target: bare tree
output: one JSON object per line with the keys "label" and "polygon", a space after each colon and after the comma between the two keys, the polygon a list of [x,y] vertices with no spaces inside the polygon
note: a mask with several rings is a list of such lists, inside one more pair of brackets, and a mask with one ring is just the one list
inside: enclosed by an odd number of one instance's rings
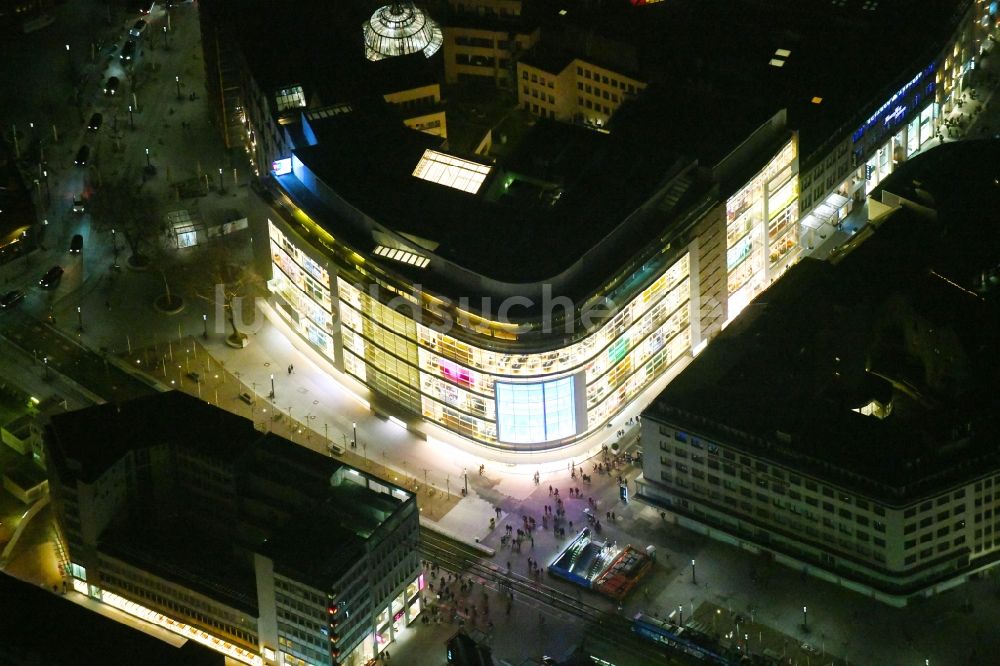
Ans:
{"label": "bare tree", "polygon": [[227,342],[236,347],[244,347],[247,336],[238,329],[234,305],[240,302],[253,302],[254,297],[264,294],[264,281],[252,268],[252,262],[244,256],[240,233],[210,239],[206,244],[199,246],[192,257],[195,270],[185,272],[188,281],[195,280],[192,291],[199,298],[217,307],[221,305],[231,333],[227,337]]}
{"label": "bare tree", "polygon": [[114,230],[124,237],[131,253],[129,261],[132,266],[138,268],[148,267],[150,263],[150,255],[160,246],[164,226],[160,218],[155,200],[138,185],[124,177],[113,181],[107,180],[91,195],[89,206],[93,223],[97,229],[105,231]]}

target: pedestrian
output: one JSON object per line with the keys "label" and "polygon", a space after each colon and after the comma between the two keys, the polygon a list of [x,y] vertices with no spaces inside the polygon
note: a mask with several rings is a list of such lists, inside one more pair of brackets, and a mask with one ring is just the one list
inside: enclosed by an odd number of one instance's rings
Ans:
{"label": "pedestrian", "polygon": [[553,493],[553,488],[550,484],[548,488],[549,492],[550,497]]}
{"label": "pedestrian", "polygon": [[611,515],[612,522],[613,521],[617,520],[616,519],[615,511],[614,513],[612,510]]}

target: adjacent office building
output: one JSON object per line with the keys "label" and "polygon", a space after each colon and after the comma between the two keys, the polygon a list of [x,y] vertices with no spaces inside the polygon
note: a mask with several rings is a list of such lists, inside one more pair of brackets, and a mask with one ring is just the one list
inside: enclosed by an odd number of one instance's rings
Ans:
{"label": "adjacent office building", "polygon": [[70,558],[69,572],[75,590],[249,664],[360,665],[375,657],[421,612],[419,591],[423,586],[416,549],[418,520],[415,498],[410,492],[269,433],[256,432],[251,422],[181,393],[170,392],[118,404],[108,404],[53,417],[46,436],[50,485],[58,524]]}
{"label": "adjacent office building", "polygon": [[442,55],[445,81],[449,83],[488,83],[504,89],[512,89],[515,78],[515,67],[521,55],[536,44],[541,34],[540,19],[536,5],[518,0],[449,0],[446,14],[442,17],[444,42]]}
{"label": "adjacent office building", "polygon": [[[284,89],[277,82],[316,79],[316,68],[302,53],[334,30],[322,8],[295,6],[249,33],[208,21],[221,51],[239,54],[238,76],[222,73],[215,80],[232,81],[248,136],[281,135],[281,141],[259,142],[251,152],[275,206],[268,222],[270,287],[276,311],[295,335],[360,387],[378,410],[399,415],[414,429],[428,434],[439,427],[486,446],[512,450],[552,449],[590,436],[693,356],[756,296],[832,231],[875,182],[925,147],[984,48],[995,21],[981,3],[936,1],[914,12],[908,3],[881,2],[874,11],[817,2],[806,21],[797,2],[745,2],[679,2],[644,4],[591,3],[541,17],[539,38],[512,62],[520,103],[533,116],[521,131],[464,142],[417,126],[383,94],[371,94],[378,72],[365,60],[360,18],[346,18],[338,67],[361,67],[370,80],[353,90],[349,78],[303,87],[299,103],[278,117],[251,109],[272,107]],[[374,65],[411,60],[449,70],[441,60],[465,45],[448,38],[457,12],[469,26],[481,15],[484,25],[525,19],[511,6],[469,11],[474,3],[456,3],[442,19],[443,50],[388,58]],[[297,46],[264,55],[256,46],[286,23],[293,26]]]}
{"label": "adjacent office building", "polygon": [[761,296],[665,389],[642,417],[643,472],[638,497],[665,510],[676,523],[896,605],[952,586],[1000,562],[1000,403],[997,399],[1000,298],[1000,147],[995,140],[942,145],[902,166],[877,189],[868,205],[872,221],[828,260],[804,259]]}

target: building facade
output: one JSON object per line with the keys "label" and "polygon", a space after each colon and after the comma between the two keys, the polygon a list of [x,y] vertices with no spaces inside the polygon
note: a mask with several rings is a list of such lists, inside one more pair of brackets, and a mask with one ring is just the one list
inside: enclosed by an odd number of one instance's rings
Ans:
{"label": "building facade", "polygon": [[[426,248],[382,231],[373,231],[374,247],[345,242],[327,232],[304,202],[303,191],[322,197],[340,218],[365,214],[348,206],[307,162],[293,154],[286,173],[275,179],[282,213],[268,220],[272,266],[269,287],[287,324],[332,364],[396,405],[415,424],[422,418],[479,443],[510,450],[534,450],[564,446],[600,429],[670,368],[684,360],[784,269],[791,256],[786,252],[766,253],[765,233],[780,243],[794,244],[796,193],[797,148],[780,115],[758,130],[779,146],[776,153],[753,150],[729,156],[732,161],[763,163],[754,176],[729,198],[724,215],[716,198],[698,198],[651,247],[635,248],[627,270],[599,291],[572,302],[562,296],[557,323],[541,319],[512,323],[478,313],[454,293],[420,290],[417,281],[395,270],[393,263],[432,269],[450,262]],[[700,171],[693,165],[653,194],[647,207],[677,199],[694,186]],[[597,317],[590,308],[597,301],[611,304]]]}
{"label": "building facade", "polygon": [[592,63],[580,58],[574,58],[558,71],[547,71],[559,67],[549,67],[542,62],[530,58],[517,62],[517,78],[519,82],[518,100],[523,109],[536,115],[564,122],[575,122],[597,127],[605,126],[621,104],[638,94],[648,85],[634,76]]}
{"label": "building facade", "polygon": [[[596,432],[678,361],[685,362],[755,297],[801,257],[809,254],[878,180],[927,144],[940,126],[942,89],[955,85],[956,58],[971,58],[989,12],[981,3],[968,3],[954,19],[953,40],[914,63],[899,82],[881,83],[882,92],[848,115],[836,130],[809,128],[811,140],[805,144],[791,111],[784,111],[706,155],[684,137],[698,132],[682,122],[671,128],[679,145],[691,146],[692,180],[708,179],[717,185],[668,229],[610,265],[605,283],[575,296],[574,312],[565,317],[578,325],[582,312],[597,300],[612,300],[612,311],[569,333],[541,335],[539,319],[513,323],[462,301],[485,295],[496,300],[519,295],[537,300],[542,283],[492,280],[472,265],[436,249],[443,239],[396,232],[392,224],[346,196],[336,181],[298,152],[324,145],[309,126],[351,106],[290,108],[284,131],[270,112],[247,121],[286,138],[253,150],[262,173],[269,172],[277,206],[268,222],[270,289],[285,323],[336,367],[364,385],[414,425],[423,419],[479,443],[512,450],[558,448]],[[516,58],[511,50],[509,67],[517,82],[519,105],[538,117],[604,129],[636,100],[647,98],[654,83],[575,54],[552,63],[539,53]],[[517,2],[452,3],[452,13],[443,18],[445,80],[458,79],[459,70],[476,79],[500,76],[498,48],[512,48],[511,33],[475,37],[473,31],[524,19]],[[427,148],[437,156],[412,165],[413,177],[442,173],[462,181],[467,193],[488,199],[497,181],[506,189],[530,180],[557,194],[562,184],[537,173],[514,174],[487,156],[450,153],[445,142]],[[641,216],[687,192],[692,181],[664,173],[664,184],[647,192]],[[447,138],[443,117],[414,112],[408,126]],[[654,117],[647,129],[654,134],[671,123]],[[697,102],[701,83],[686,81],[694,88],[684,105]],[[553,276],[552,283],[571,284],[573,271]],[[634,9],[636,15],[668,9],[664,4]],[[416,86],[399,99],[428,97]],[[477,58],[494,57],[492,64],[471,64],[475,49]],[[727,129],[697,126],[707,136]],[[446,279],[425,287],[425,275]],[[786,61],[774,56],[768,74]],[[613,229],[630,211],[606,222]],[[806,107],[824,108],[819,95]],[[251,82],[256,76],[249,66],[242,76]],[[467,47],[468,64],[456,56]],[[449,327],[438,326],[444,311]],[[727,96],[711,104],[722,109]],[[412,217],[438,215],[435,209]]]}
{"label": "building facade", "polygon": [[512,89],[515,67],[520,55],[532,48],[540,38],[540,28],[524,16],[522,0],[449,0],[449,13],[443,27],[444,42],[443,53],[444,78],[447,83],[477,83],[488,82],[501,88]]}
{"label": "building facade", "polygon": [[1000,20],[996,4],[982,0],[972,0],[962,3],[950,22],[954,30],[943,46],[928,51],[925,65],[915,67],[888,88],[887,93],[860,110],[837,132],[802,159],[802,234],[810,245],[818,243],[819,230],[824,224],[836,227],[884,179],[899,165],[916,154],[944,129],[942,123],[945,116],[960,107],[960,101],[982,72],[977,67],[1000,35]]}
{"label": "building facade", "polygon": [[[1000,462],[996,454],[991,385],[995,381],[993,329],[999,322],[990,269],[961,277],[961,266],[994,266],[1000,250],[996,235],[979,231],[997,198],[988,176],[975,176],[976,164],[992,160],[998,151],[984,142],[945,145],[918,158],[879,191],[869,205],[873,219],[854,243],[828,261],[804,260],[758,304],[756,319],[729,328],[653,402],[640,419],[644,467],[637,494],[678,524],[896,606],[948,589],[995,565],[1000,544]],[[966,248],[965,233],[975,236],[978,249],[951,255],[955,245]],[[946,226],[950,240],[932,243]],[[794,368],[781,365],[794,356]]]}
{"label": "building facade", "polygon": [[[59,527],[70,561],[66,573],[76,591],[250,664],[363,665],[376,657],[421,612],[420,591],[424,585],[416,552],[418,516],[412,493],[269,434],[257,433],[246,420],[222,412],[182,394],[171,393],[54,417],[46,436],[53,500]],[[96,425],[100,421],[101,443],[93,441]],[[106,447],[106,455],[94,455],[94,446]],[[205,444],[226,437],[216,449]]]}

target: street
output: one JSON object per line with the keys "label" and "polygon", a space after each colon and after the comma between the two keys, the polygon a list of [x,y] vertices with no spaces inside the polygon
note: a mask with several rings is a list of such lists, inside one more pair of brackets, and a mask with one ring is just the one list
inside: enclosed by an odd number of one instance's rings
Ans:
{"label": "street", "polygon": [[[373,412],[367,390],[329,366],[289,333],[265,302],[250,309],[239,327],[250,339],[245,350],[227,346],[228,325],[220,306],[183,278],[199,264],[200,248],[177,249],[171,229],[165,231],[162,261],[169,271],[129,269],[124,239],[93,227],[90,214],[72,212],[73,199],[113,181],[128,177],[153,199],[162,214],[184,210],[203,220],[234,208],[250,220],[232,260],[251,264],[254,242],[266,242],[267,207],[250,189],[246,162],[228,155],[208,119],[195,3],[175,8],[168,33],[163,9],[152,15],[134,74],[126,73],[108,43],[120,46],[134,17],[116,16],[108,26],[105,4],[92,0],[60,5],[57,23],[29,40],[23,36],[0,47],[8,60],[0,84],[24,103],[0,109],[4,128],[16,127],[45,154],[37,192],[44,231],[39,250],[0,267],[5,289],[24,288],[29,296],[13,311],[0,313],[3,378],[32,390],[47,390],[76,407],[98,400],[114,401],[160,389],[182,389],[328,456],[330,441],[343,448],[342,460],[387,476],[418,492],[424,525],[437,531],[483,547],[457,559],[442,552],[425,557],[476,582],[460,599],[479,594],[488,600],[492,619],[461,618],[489,638],[496,657],[515,664],[544,655],[565,656],[590,632],[580,613],[609,613],[624,645],[632,641],[625,621],[641,611],[665,618],[679,607],[719,634],[736,631],[738,616],[751,617],[759,639],[745,641],[752,654],[760,649],[767,631],[797,664],[975,664],[1000,648],[999,579],[990,575],[904,609],[892,609],[843,588],[805,576],[731,546],[683,530],[653,507],[619,500],[617,479],[592,469],[602,459],[576,450],[519,458],[441,436],[420,438],[392,419]],[[504,592],[497,588],[496,571],[528,572],[527,558],[548,565],[572,535],[558,538],[551,529],[537,532],[531,547],[516,553],[500,542],[507,524],[519,525],[522,514],[540,518],[552,499],[548,487],[560,488],[569,519],[578,528],[587,523],[583,511],[592,497],[601,519],[614,510],[616,519],[605,522],[603,538],[640,548],[656,546],[656,565],[619,610],[612,601],[547,575],[535,589],[520,579],[512,619],[500,618]],[[457,629],[455,604],[444,601],[442,622],[410,627],[392,654],[400,663],[427,666],[445,663],[443,642]],[[54,554],[46,542],[48,513],[19,550],[18,570],[50,583]],[[599,440],[610,447],[624,429],[620,453],[636,451],[635,404]],[[186,304],[178,314],[159,312],[153,304],[171,282]],[[209,175],[206,195],[181,199],[176,183]],[[66,270],[58,287],[47,291],[36,283],[43,272],[55,264]],[[84,142],[91,146],[91,165],[77,168],[72,159]],[[85,122],[95,110],[104,114],[103,129],[89,134]],[[996,102],[975,122],[1000,127]],[[633,488],[639,467],[626,463],[616,469]],[[109,75],[121,78],[119,94],[106,96],[102,86]],[[79,233],[85,238],[82,254],[70,255],[70,238]],[[851,233],[840,231],[823,245],[842,243]],[[568,500],[568,488],[579,487],[581,498]],[[592,483],[583,483],[576,470],[592,475]],[[803,624],[803,606],[809,609],[808,627]],[[697,581],[688,563],[697,560]]]}

